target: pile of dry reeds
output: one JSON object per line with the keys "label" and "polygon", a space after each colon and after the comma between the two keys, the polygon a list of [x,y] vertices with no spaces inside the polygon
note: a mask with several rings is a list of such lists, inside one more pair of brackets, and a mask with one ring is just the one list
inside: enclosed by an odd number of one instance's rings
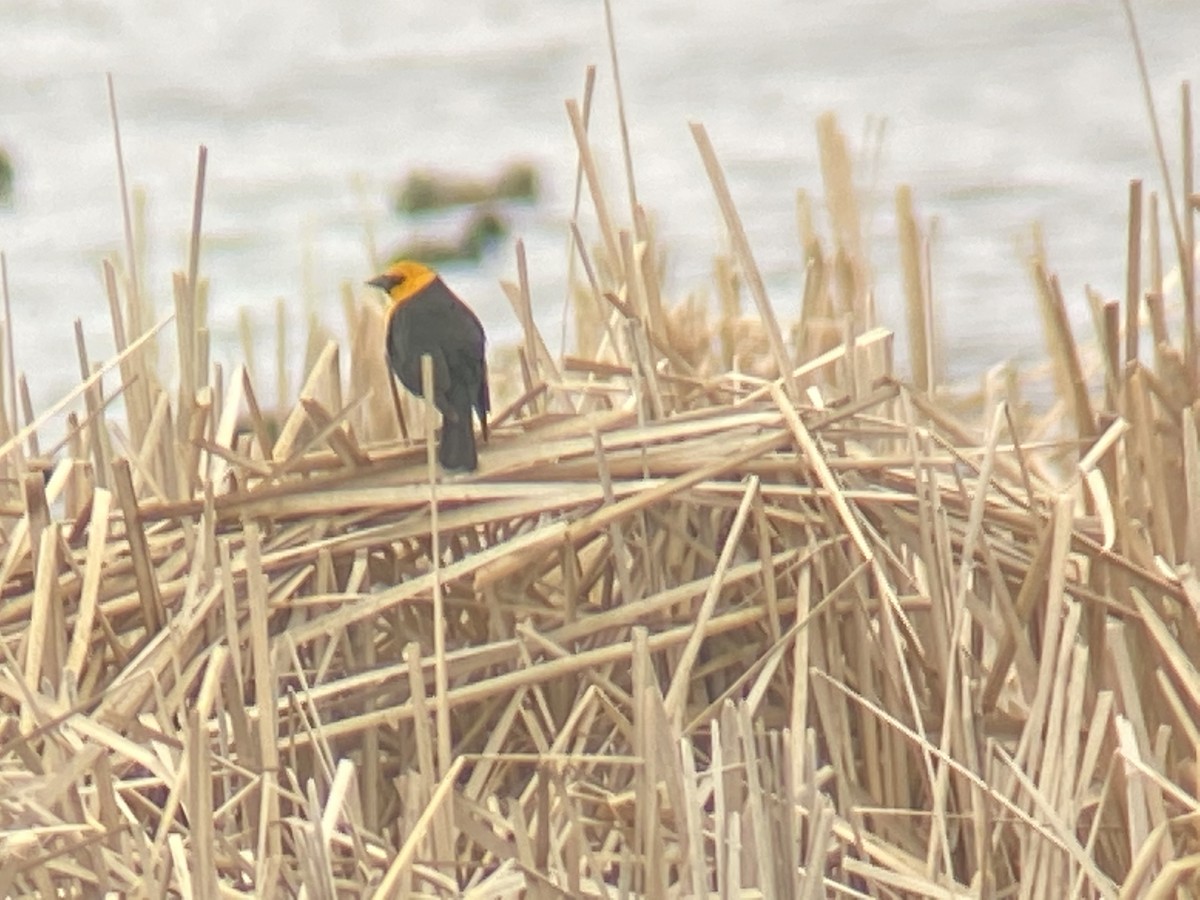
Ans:
{"label": "pile of dry reeds", "polygon": [[[393,401],[375,298],[347,298],[350,350],[316,339],[299,401],[276,422],[261,409],[249,374],[211,367],[198,262],[203,155],[190,260],[175,282],[176,390],[155,366],[156,315],[139,283],[128,215],[126,260],[104,267],[118,356],[97,368],[80,340],[81,387],[39,418],[21,403],[8,329],[0,441],[0,896],[606,896],[1167,896],[1196,886],[1195,751],[1200,738],[1199,493],[1191,167],[1176,222],[1184,328],[1181,350],[1170,340],[1156,207],[1143,216],[1140,185],[1131,190],[1128,292],[1123,305],[1097,297],[1105,390],[1093,397],[1055,278],[1034,261],[1059,389],[1056,409],[1036,420],[1022,412],[1014,380],[990,375],[972,416],[952,414],[936,389],[923,241],[907,190],[896,193],[909,308],[910,384],[892,375],[892,334],[875,324],[849,156],[832,117],[818,127],[832,237],[803,228],[807,286],[794,328],[778,325],[706,132],[692,128],[731,236],[732,255],[716,265],[717,322],[661,296],[658,246],[633,195],[630,229],[617,226],[588,149],[587,106],[569,105],[599,241],[591,252],[576,228],[578,353],[555,361],[534,326],[526,278],[506,287],[525,333],[479,474],[439,481],[427,446],[433,416],[408,397]],[[38,445],[45,422],[81,397],[60,452]],[[1144,297],[1154,338],[1151,362],[1138,343]],[[756,315],[740,314],[743,285]]]}

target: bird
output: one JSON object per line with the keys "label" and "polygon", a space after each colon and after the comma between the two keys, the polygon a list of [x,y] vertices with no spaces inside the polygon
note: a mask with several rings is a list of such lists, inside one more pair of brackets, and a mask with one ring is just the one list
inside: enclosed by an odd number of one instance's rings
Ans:
{"label": "bird", "polygon": [[446,284],[432,268],[407,258],[391,264],[384,272],[365,283],[384,291],[388,298],[386,317],[386,355],[391,370],[410,393],[423,397],[421,359],[427,353],[433,361],[434,403],[444,419],[438,450],[438,459],[446,471],[474,471],[479,466],[473,424],[473,412],[480,418],[482,439],[487,441],[490,400],[486,359],[486,334],[477,316]]}

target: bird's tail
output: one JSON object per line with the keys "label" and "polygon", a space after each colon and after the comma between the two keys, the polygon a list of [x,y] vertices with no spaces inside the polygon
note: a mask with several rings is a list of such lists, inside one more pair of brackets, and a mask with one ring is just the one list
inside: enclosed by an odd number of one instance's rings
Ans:
{"label": "bird's tail", "polygon": [[474,432],[470,415],[443,416],[443,427],[439,449],[439,460],[444,469],[451,471],[474,471],[477,467],[477,453]]}

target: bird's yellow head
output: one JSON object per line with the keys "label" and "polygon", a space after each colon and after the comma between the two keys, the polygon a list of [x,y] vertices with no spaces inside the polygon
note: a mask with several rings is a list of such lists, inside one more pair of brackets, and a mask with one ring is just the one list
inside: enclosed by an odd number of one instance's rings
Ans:
{"label": "bird's yellow head", "polygon": [[418,262],[410,260],[401,260],[391,265],[381,274],[365,283],[383,290],[387,294],[393,306],[397,306],[410,299],[435,280],[438,276],[432,269]]}

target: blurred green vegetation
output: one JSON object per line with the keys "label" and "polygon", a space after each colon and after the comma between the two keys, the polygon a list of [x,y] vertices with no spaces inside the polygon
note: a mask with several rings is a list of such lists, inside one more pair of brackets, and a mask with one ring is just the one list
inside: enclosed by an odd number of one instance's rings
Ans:
{"label": "blurred green vegetation", "polygon": [[11,204],[15,177],[14,166],[10,155],[4,146],[0,145],[0,204]]}
{"label": "blurred green vegetation", "polygon": [[478,262],[482,256],[505,238],[510,230],[508,220],[498,211],[488,206],[474,211],[457,237],[449,239],[436,239],[418,238],[396,247],[389,254],[389,263],[403,259],[412,259],[433,265],[456,262]]}
{"label": "blurred green vegetation", "polygon": [[536,202],[539,194],[539,180],[535,169],[530,163],[514,163],[503,169],[495,178],[487,180],[426,170],[413,171],[397,188],[393,198],[393,207],[398,213],[408,215],[459,206],[505,201]]}

